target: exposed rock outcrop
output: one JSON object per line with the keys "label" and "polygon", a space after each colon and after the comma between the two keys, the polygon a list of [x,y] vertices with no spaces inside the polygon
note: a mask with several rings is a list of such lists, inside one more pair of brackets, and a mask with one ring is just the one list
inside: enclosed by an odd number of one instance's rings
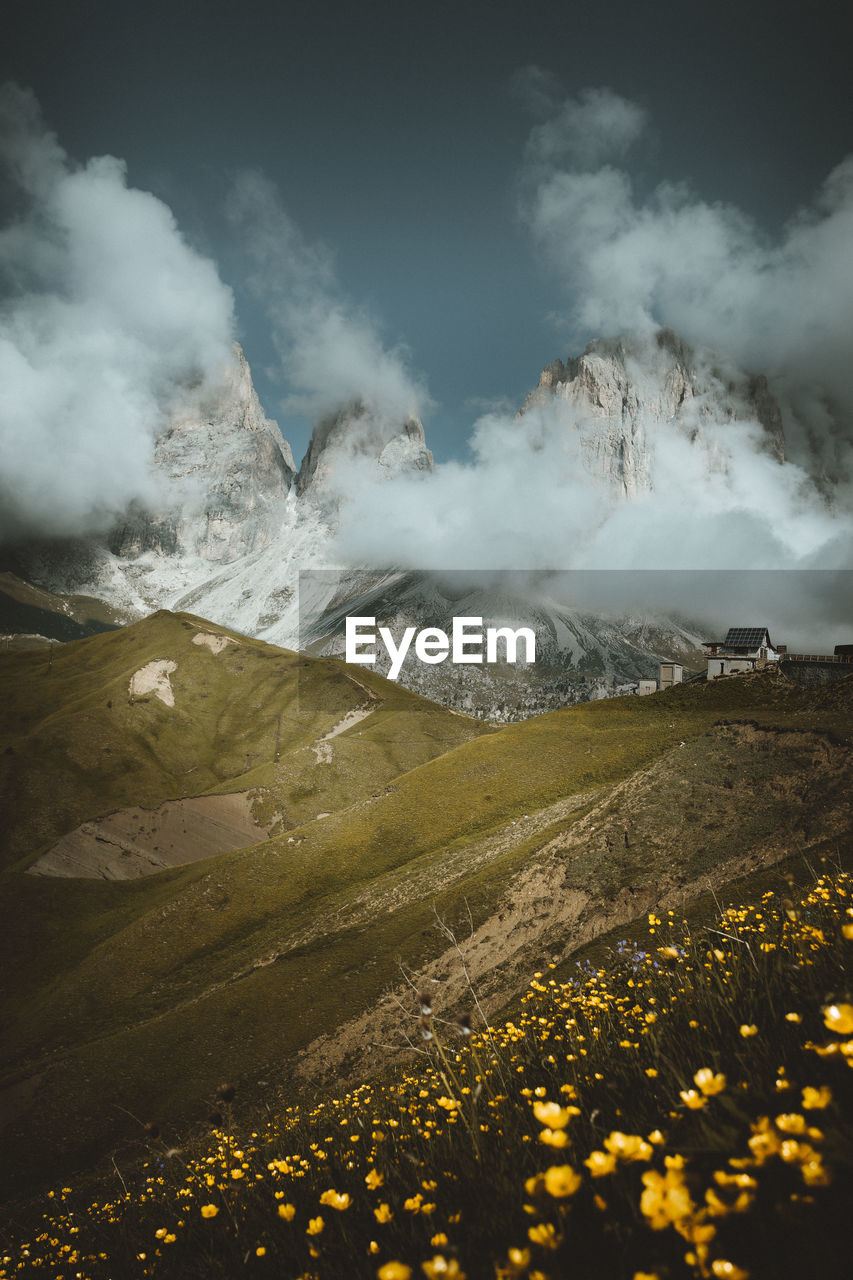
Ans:
{"label": "exposed rock outcrop", "polygon": [[329,499],[346,486],[347,473],[359,463],[375,464],[388,478],[407,470],[431,471],[433,466],[433,455],[426,445],[424,429],[419,419],[411,414],[401,427],[370,411],[362,402],[358,401],[335,413],[320,420],[314,428],[308,450],[299,470],[296,486],[299,496],[309,490],[313,496]]}
{"label": "exposed rock outcrop", "polygon": [[196,400],[189,396],[182,410],[156,442],[154,461],[170,499],[171,511],[155,513],[137,509],[109,535],[109,550],[118,557],[134,557],[150,550],[162,555],[193,554],[213,563],[227,563],[268,544],[277,534],[282,522],[283,508],[295,471],[291,450],[275,423],[266,418],[253,386],[249,367],[241,348],[235,347],[235,363],[226,371],[219,394]]}
{"label": "exposed rock outcrop", "polygon": [[753,377],[719,368],[710,356],[697,352],[669,330],[661,330],[651,339],[594,340],[579,357],[554,361],[543,370],[538,386],[527,398],[519,414],[520,419],[533,408],[558,400],[566,403],[566,428],[578,432],[584,461],[590,472],[609,480],[628,498],[653,487],[653,453],[656,429],[662,424],[674,424],[696,443],[702,443],[703,429],[711,424],[757,421],[765,431],[765,446],[781,462],[784,458],[784,437],[780,410],[763,376]]}

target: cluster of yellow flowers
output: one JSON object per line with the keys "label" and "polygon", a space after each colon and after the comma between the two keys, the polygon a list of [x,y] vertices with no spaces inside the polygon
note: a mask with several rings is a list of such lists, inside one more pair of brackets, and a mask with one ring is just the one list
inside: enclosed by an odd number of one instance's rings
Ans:
{"label": "cluster of yellow flowers", "polygon": [[[732,908],[711,931],[676,926],[672,911],[649,914],[647,936],[620,947],[611,967],[585,965],[559,981],[553,965],[535,975],[513,1020],[463,1036],[433,1014],[420,1068],[302,1110],[285,1106],[267,1123],[241,1135],[217,1128],[204,1148],[185,1155],[155,1144],[132,1192],[82,1204],[67,1187],[50,1194],[41,1230],[0,1258],[0,1280],[37,1273],[62,1280],[103,1280],[125,1272],[153,1278],[179,1276],[185,1250],[223,1257],[256,1275],[275,1274],[294,1280],[337,1280],[353,1256],[379,1280],[467,1280],[466,1270],[482,1276],[484,1247],[496,1280],[555,1280],[584,1232],[627,1233],[639,1259],[652,1259],[653,1270],[636,1270],[633,1280],[655,1280],[676,1262],[706,1280],[757,1280],[753,1263],[730,1247],[731,1226],[748,1222],[778,1183],[790,1203],[814,1205],[834,1182],[833,1134],[838,1135],[846,1069],[853,1065],[853,1006],[846,997],[803,996],[805,979],[819,962],[838,975],[853,937],[853,881],[839,874],[822,878],[794,909],[767,895],[757,906]],[[493,1199],[493,1235],[472,1237],[486,1186]],[[115,1253],[116,1243],[131,1238],[130,1260]],[[767,968],[761,985],[753,980],[762,962]]]}

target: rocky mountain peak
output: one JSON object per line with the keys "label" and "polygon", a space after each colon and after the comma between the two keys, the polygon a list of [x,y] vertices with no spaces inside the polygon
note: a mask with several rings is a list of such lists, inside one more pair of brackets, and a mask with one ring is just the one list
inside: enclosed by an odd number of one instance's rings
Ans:
{"label": "rocky mountain peak", "polygon": [[300,496],[310,490],[312,496],[330,498],[345,488],[349,473],[364,463],[374,466],[380,475],[388,478],[407,470],[432,471],[433,455],[426,445],[424,429],[419,419],[411,414],[401,425],[368,408],[363,401],[358,400],[333,414],[326,416],[315,425],[307,452],[300,467],[296,483],[297,492]]}
{"label": "rocky mountain peak", "polygon": [[188,391],[166,429],[155,442],[154,464],[163,482],[164,509],[157,512],[133,509],[108,538],[110,551],[116,556],[133,557],[148,551],[169,555],[181,552],[196,555],[204,560],[227,563],[271,541],[281,522],[281,509],[296,473],[290,445],[283,439],[276,423],[266,418],[253,386],[250,368],[240,347],[235,343],[232,363],[224,370],[220,386]]}
{"label": "rocky mountain peak", "polygon": [[669,329],[661,329],[650,338],[595,339],[578,357],[554,361],[544,368],[537,387],[527,398],[519,414],[520,419],[534,407],[561,402],[567,407],[566,424],[578,432],[585,464],[591,472],[608,478],[627,497],[651,488],[656,424],[674,424],[696,444],[702,444],[708,428],[715,424],[758,421],[764,429],[766,447],[780,462],[785,458],[781,413],[764,376],[751,376],[735,369],[726,369],[708,353],[698,352]]}

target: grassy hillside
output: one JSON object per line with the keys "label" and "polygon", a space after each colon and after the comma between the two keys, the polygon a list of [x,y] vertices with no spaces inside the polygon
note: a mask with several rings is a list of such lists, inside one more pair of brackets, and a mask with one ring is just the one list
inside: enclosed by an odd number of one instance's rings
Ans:
{"label": "grassy hillside", "polygon": [[[175,797],[264,787],[288,827],[349,803],[450,746],[485,732],[482,726],[449,712],[368,673],[354,681],[341,663],[313,661],[191,617],[160,612],[131,626],[47,651],[0,654],[0,695],[4,708],[0,753],[0,793],[4,815],[0,857],[8,865],[26,866],[63,834],[84,820],[126,805],[154,805]],[[359,726],[358,750],[341,740],[331,763],[319,769],[312,746],[349,713],[369,705],[372,715]],[[167,706],[153,694],[130,696],[133,674],[158,660],[176,664],[170,678],[175,706]],[[196,641],[204,634],[233,640],[217,654]]]}
{"label": "grassy hillside", "polygon": [[93,1178],[52,1179],[48,1194],[16,1211],[0,1240],[0,1276],[77,1274],[95,1280],[134,1275],[155,1280],[275,1275],[287,1280],[414,1280],[552,1280],[571,1275],[616,1280],[771,1280],[808,1275],[840,1277],[849,1273],[848,1219],[851,1208],[853,1012],[848,984],[853,930],[853,880],[834,860],[825,860],[819,879],[794,860],[780,872],[737,884],[727,909],[645,916],[628,940],[617,935],[565,970],[544,964],[528,981],[514,1014],[485,1028],[471,1007],[471,988],[460,1005],[408,993],[397,1018],[415,1027],[419,1049],[414,1066],[301,1108],[270,1096],[264,1110],[253,1110],[231,1084],[220,1089],[205,1135],[151,1128]]}
{"label": "grassy hillside", "polygon": [[[472,965],[490,977],[491,1008],[513,995],[537,946],[563,955],[611,925],[687,897],[746,870],[846,833],[853,681],[811,694],[772,676],[682,687],[654,697],[588,704],[490,732],[359,669],[357,685],[341,663],[307,660],[241,637],[216,656],[191,641],[200,629],[226,634],[194,618],[161,614],[124,631],[70,645],[45,669],[45,655],[8,655],[6,669],[11,719],[11,787],[26,803],[14,817],[9,853],[16,866],[2,878],[6,927],[0,947],[9,987],[2,1011],[10,1031],[3,1076],[15,1181],[39,1178],[48,1149],[56,1168],[68,1167],[135,1136],[130,1117],[200,1117],[220,1079],[236,1075],[249,1095],[272,1077],[309,1089],[324,1069],[341,1079],[354,1064],[381,1061],[388,1011],[383,992],[400,981],[400,966],[445,983],[449,942],[436,927],[436,913],[464,930]],[[287,830],[262,844],[128,883],[35,879],[21,871],[62,830],[107,807],[190,794],[189,769],[195,794],[257,786],[286,814]],[[132,672],[153,659],[173,659],[175,707],[127,699]],[[366,718],[328,742],[330,763],[318,760],[316,743],[351,711],[375,706]],[[733,719],[749,723],[738,731],[713,726]]]}
{"label": "grassy hillside", "polygon": [[0,576],[0,634],[31,633],[64,642],[115,628],[124,620],[110,606],[95,598],[77,595],[60,595],[33,586],[10,572],[2,572]]}

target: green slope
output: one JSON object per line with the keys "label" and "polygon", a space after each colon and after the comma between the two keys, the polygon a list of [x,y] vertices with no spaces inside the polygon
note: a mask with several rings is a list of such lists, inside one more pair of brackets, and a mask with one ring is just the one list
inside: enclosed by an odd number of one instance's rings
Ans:
{"label": "green slope", "polygon": [[96,598],[76,595],[59,595],[33,586],[10,572],[1,572],[0,577],[0,634],[9,635],[24,633],[39,635],[64,642],[115,628],[123,621],[116,610]]}
{"label": "green slope", "polygon": [[[466,895],[475,925],[486,919],[540,848],[568,834],[595,797],[727,719],[819,730],[849,741],[853,681],[812,695],[778,678],[748,679],[682,687],[656,697],[590,703],[490,732],[360,670],[357,679],[377,696],[378,710],[334,740],[331,764],[318,764],[311,744],[368,696],[340,663],[309,660],[249,641],[215,656],[191,644],[197,629],[223,631],[185,616],[157,615],[125,631],[76,643],[35,676],[30,696],[12,680],[16,783],[29,798],[32,813],[15,821],[13,849],[19,866],[2,879],[6,928],[1,945],[9,986],[3,1012],[10,1030],[4,1075],[12,1116],[7,1134],[21,1169],[36,1179],[48,1147],[65,1167],[134,1135],[121,1106],[138,1116],[199,1117],[219,1078],[238,1075],[246,1086],[289,1070],[302,1049],[371,1006],[397,977],[399,961],[416,968],[438,951],[432,909],[454,914]],[[186,764],[209,792],[263,785],[295,824],[302,814],[330,813],[258,845],[133,882],[51,881],[21,875],[20,868],[60,830],[109,796],[113,805],[187,794]],[[174,710],[154,701],[129,706],[127,684],[134,670],[155,656],[176,659]],[[135,765],[118,770],[98,752],[97,735],[106,732]],[[61,818],[51,812],[44,796],[51,778],[64,806]]]}
{"label": "green slope", "polygon": [[[0,803],[4,816],[0,855],[4,865],[26,865],[79,822],[127,805],[155,806],[176,797],[263,787],[289,827],[351,802],[448,747],[487,731],[481,724],[449,712],[369,673],[351,679],[342,663],[317,661],[256,641],[186,615],[161,612],[131,626],[47,651],[0,654],[0,694],[4,708],[0,745]],[[359,749],[335,750],[333,763],[318,769],[312,745],[349,713],[369,705],[372,714],[359,725]],[[133,674],[157,659],[177,664],[170,678],[176,704],[170,708],[154,696],[130,698],[129,687]],[[234,640],[218,655],[193,641],[202,632]]]}

